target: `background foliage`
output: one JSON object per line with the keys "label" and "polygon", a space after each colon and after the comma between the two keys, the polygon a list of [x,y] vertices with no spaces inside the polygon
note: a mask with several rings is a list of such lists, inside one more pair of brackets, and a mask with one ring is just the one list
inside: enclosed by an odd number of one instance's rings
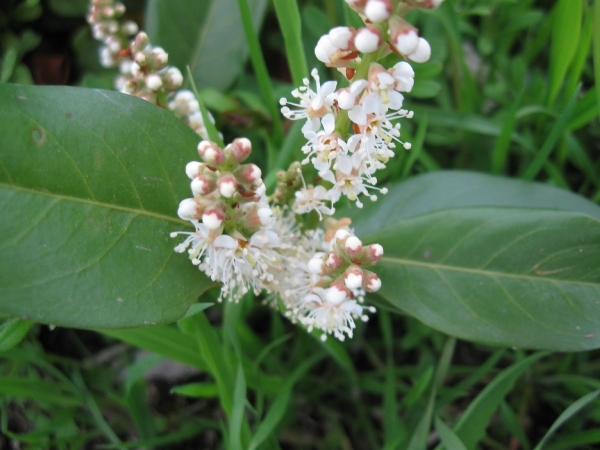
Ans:
{"label": "background foliage", "polygon": [[[360,237],[385,244],[386,258],[379,269],[385,286],[373,301],[380,307],[377,315],[350,343],[320,342],[254,301],[208,308],[216,296],[210,290],[180,318],[209,284],[182,258],[173,257],[168,232],[182,226],[175,217],[176,202],[187,194],[183,166],[192,156],[197,137],[168,113],[112,92],[0,85],[1,201],[11,220],[1,220],[0,311],[10,316],[0,326],[0,445],[16,442],[29,448],[94,448],[102,443],[113,448],[435,448],[578,448],[591,448],[598,443],[598,352],[531,354],[523,349],[580,350],[598,348],[600,154],[599,150],[600,74],[600,1],[447,0],[439,10],[410,16],[433,47],[432,61],[415,67],[417,83],[409,99],[416,119],[402,123],[403,136],[414,144],[411,152],[400,152],[380,179],[391,184],[389,195],[359,212],[348,208]],[[177,66],[189,63],[205,104],[215,113],[226,140],[247,134],[258,149],[254,160],[271,173],[297,158],[302,139],[298,127],[281,124],[274,100],[290,91],[316,62],[311,50],[320,36],[336,25],[357,21],[341,2],[293,1],[256,2],[210,1],[194,6],[188,1],[128,2],[129,14],[145,26],[155,44],[164,46]],[[1,5],[2,81],[111,88],[114,73],[99,68],[95,45],[82,18],[88,3],[80,0],[14,1]],[[96,332],[36,325],[28,320],[93,329],[178,321],[176,325]],[[252,12],[252,22],[234,12],[240,3]],[[482,344],[517,346],[509,351]],[[454,340],[434,329],[471,341]],[[508,175],[512,181],[484,174]],[[320,67],[323,76],[338,76]]]}

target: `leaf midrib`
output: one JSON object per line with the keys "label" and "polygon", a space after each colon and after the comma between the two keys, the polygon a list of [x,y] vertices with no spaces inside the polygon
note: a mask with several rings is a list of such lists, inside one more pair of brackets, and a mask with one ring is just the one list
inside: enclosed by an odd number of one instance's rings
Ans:
{"label": "leaf midrib", "polygon": [[442,270],[466,273],[470,273],[488,277],[498,277],[511,278],[537,282],[538,281],[550,282],[554,284],[561,283],[583,285],[598,288],[600,287],[600,283],[594,283],[554,278],[537,277],[528,275],[510,273],[464,267],[451,266],[442,264],[430,263],[426,263],[408,259],[387,257],[383,256],[380,261],[382,262],[388,262],[401,265],[410,266],[423,267],[432,270]]}
{"label": "leaf midrib", "polygon": [[161,220],[183,225],[188,225],[189,223],[181,219],[141,209],[137,209],[108,203],[104,203],[93,200],[83,198],[57,194],[51,192],[47,192],[31,189],[16,185],[12,185],[0,182],[0,188],[4,188],[8,190],[15,190],[35,195],[39,195],[60,201],[69,201],[104,208],[131,213],[132,214],[150,217]]}

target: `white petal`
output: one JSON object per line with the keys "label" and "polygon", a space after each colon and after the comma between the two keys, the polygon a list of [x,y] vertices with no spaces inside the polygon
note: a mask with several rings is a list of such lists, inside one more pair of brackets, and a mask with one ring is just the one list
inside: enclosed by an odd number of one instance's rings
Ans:
{"label": "white petal", "polygon": [[335,129],[335,118],[332,114],[328,114],[324,116],[322,120],[322,124],[324,129],[327,134],[332,134]]}
{"label": "white petal", "polygon": [[366,113],[360,105],[357,105],[349,111],[349,118],[355,123],[360,126],[365,126],[367,123],[367,115]]}
{"label": "white petal", "polygon": [[238,247],[238,241],[230,236],[228,235],[220,235],[214,240],[213,244],[215,247],[219,247],[231,249],[234,249]]}

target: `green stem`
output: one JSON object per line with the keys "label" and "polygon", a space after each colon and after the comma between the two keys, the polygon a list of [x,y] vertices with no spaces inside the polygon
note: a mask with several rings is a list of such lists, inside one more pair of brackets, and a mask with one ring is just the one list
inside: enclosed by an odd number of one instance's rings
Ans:
{"label": "green stem", "polygon": [[[247,0],[238,0],[238,3],[242,19],[243,28],[250,51],[250,55],[254,71],[257,78],[262,95],[267,105],[267,107],[273,121],[273,132],[274,140],[277,146],[283,142],[283,128],[278,107],[275,98],[264,58],[256,31],[253,24],[251,12]],[[269,160],[273,159],[276,156],[269,152]]]}

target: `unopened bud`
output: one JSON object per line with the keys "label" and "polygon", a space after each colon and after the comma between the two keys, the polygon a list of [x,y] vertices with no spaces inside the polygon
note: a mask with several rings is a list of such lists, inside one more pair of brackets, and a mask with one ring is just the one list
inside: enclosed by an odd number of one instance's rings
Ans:
{"label": "unopened bud", "polygon": [[392,12],[392,3],[388,0],[369,0],[365,7],[365,16],[372,22],[377,23],[385,21],[389,18]]}
{"label": "unopened bud", "polygon": [[354,236],[349,236],[346,240],[344,244],[345,251],[349,258],[353,258],[357,257],[361,254],[362,250],[362,243],[358,237]]}
{"label": "unopened bud", "polygon": [[170,90],[176,90],[180,88],[183,82],[183,77],[180,71],[176,67],[172,67],[167,70],[163,80],[166,86]]}
{"label": "unopened bud", "polygon": [[230,172],[225,174],[221,175],[217,181],[217,187],[220,193],[223,197],[230,198],[234,195],[238,188],[238,184],[234,176]]}
{"label": "unopened bud", "polygon": [[380,260],[383,255],[384,251],[382,246],[378,244],[374,244],[367,246],[365,251],[364,256],[365,262],[370,263],[374,263]]}
{"label": "unopened bud", "polygon": [[167,65],[168,61],[168,55],[163,48],[159,47],[154,47],[150,53],[151,65],[153,69],[158,70],[163,69]]}
{"label": "unopened bud", "polygon": [[321,62],[326,63],[331,63],[331,55],[338,51],[338,49],[331,41],[329,35],[323,35],[319,40],[315,48],[315,55]]}
{"label": "unopened bud", "polygon": [[333,305],[338,305],[344,302],[348,298],[352,295],[346,287],[340,284],[334,283],[331,287],[327,289],[325,295],[327,302]]}
{"label": "unopened bud", "polygon": [[141,31],[136,36],[132,44],[132,52],[138,52],[142,50],[148,46],[149,40],[148,36],[145,32]]}
{"label": "unopened bud", "polygon": [[204,175],[199,175],[192,180],[191,185],[191,189],[194,195],[207,195],[214,191],[215,187],[215,183],[213,179]]}
{"label": "unopened bud", "polygon": [[162,80],[160,76],[156,74],[150,74],[145,78],[146,85],[150,90],[155,91],[159,90],[162,86],[163,85]]}
{"label": "unopened bud", "polygon": [[145,53],[140,51],[140,52],[135,53],[133,58],[136,64],[137,63],[139,66],[143,67],[147,66],[148,60],[147,62],[147,57]]}
{"label": "unopened bud", "polygon": [[223,205],[218,204],[213,206],[206,208],[202,216],[202,222],[207,228],[211,230],[219,228],[222,224],[225,218],[225,214]]}
{"label": "unopened bud", "polygon": [[374,273],[370,272],[365,274],[366,276],[363,282],[362,286],[365,291],[370,292],[375,292],[379,290],[382,284],[380,278]]}
{"label": "unopened bud", "polygon": [[350,49],[352,45],[352,41],[356,32],[353,28],[347,27],[336,27],[331,29],[328,35],[330,41],[333,46],[339,49],[345,50]]}
{"label": "unopened bud", "polygon": [[195,177],[200,175],[202,167],[203,167],[203,163],[198,162],[196,161],[192,161],[187,164],[185,169],[187,177],[188,176],[191,180]]}
{"label": "unopened bud", "polygon": [[202,212],[200,206],[195,199],[188,198],[181,201],[179,205],[178,212],[179,217],[184,220],[198,220],[202,216]]}
{"label": "unopened bud", "polygon": [[333,252],[329,253],[329,254],[325,263],[326,266],[331,269],[337,269],[341,267],[344,263],[344,262],[340,256]]}
{"label": "unopened bud", "polygon": [[367,27],[359,30],[355,38],[354,43],[357,50],[364,53],[372,53],[376,51],[381,44],[381,39],[380,34],[377,28],[373,27]]}
{"label": "unopened bud", "polygon": [[241,166],[236,172],[236,176],[245,184],[254,184],[258,185],[262,184],[261,177],[262,173],[259,167],[254,164],[246,164]]}
{"label": "unopened bud", "polygon": [[222,165],[225,161],[225,156],[223,152],[214,142],[203,140],[198,145],[198,152],[202,159],[208,164],[212,166],[218,166]]}
{"label": "unopened bud", "polygon": [[363,271],[359,267],[355,266],[352,266],[345,270],[344,277],[344,282],[347,288],[352,289],[357,289],[361,287],[363,283],[364,277]]}
{"label": "unopened bud", "polygon": [[393,41],[394,45],[399,52],[405,55],[409,55],[413,54],[416,50],[419,43],[419,37],[415,29],[408,28],[403,32],[398,34]]}
{"label": "unopened bud", "polygon": [[252,151],[252,145],[250,140],[246,138],[236,138],[228,147],[229,153],[234,161],[238,163],[242,162],[248,158]]}
{"label": "unopened bud", "polygon": [[428,42],[424,38],[420,38],[416,50],[412,54],[408,55],[409,59],[418,63],[422,63],[426,62],[430,59],[431,53],[431,48]]}

